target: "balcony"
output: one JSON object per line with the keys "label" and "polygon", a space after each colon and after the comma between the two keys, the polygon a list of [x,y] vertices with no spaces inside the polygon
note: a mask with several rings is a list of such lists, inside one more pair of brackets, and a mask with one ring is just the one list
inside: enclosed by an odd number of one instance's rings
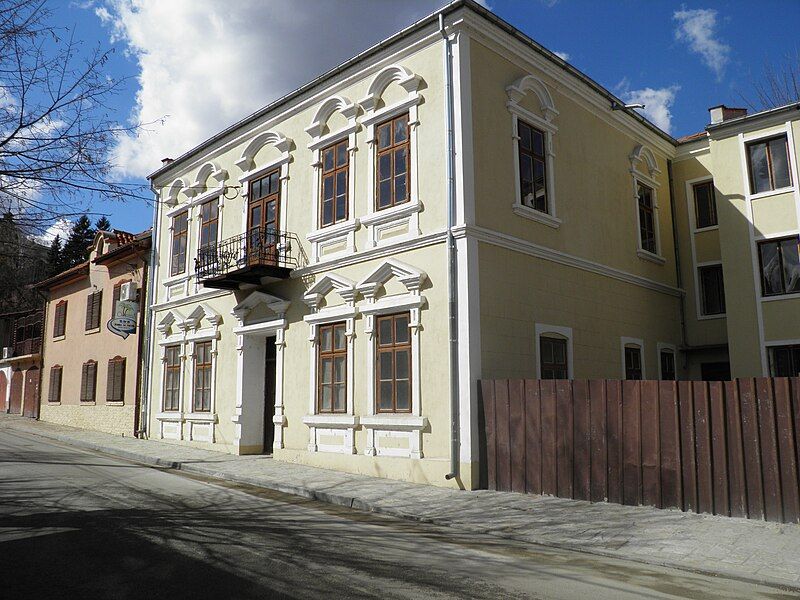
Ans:
{"label": "balcony", "polygon": [[234,290],[246,286],[257,286],[288,278],[292,270],[298,267],[302,250],[297,235],[293,233],[280,232],[268,227],[251,228],[248,232],[225,240],[216,245],[199,249],[195,264],[195,270],[198,281],[208,288]]}

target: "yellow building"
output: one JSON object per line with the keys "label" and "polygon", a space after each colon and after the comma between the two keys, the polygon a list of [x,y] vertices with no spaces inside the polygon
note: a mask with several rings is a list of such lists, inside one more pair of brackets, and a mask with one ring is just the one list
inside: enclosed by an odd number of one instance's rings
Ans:
{"label": "yellow building", "polygon": [[[237,453],[273,453],[278,459],[361,473],[469,488],[477,486],[478,381],[482,378],[686,378],[699,375],[701,362],[725,362],[729,348],[735,373],[760,347],[742,331],[729,343],[722,319],[692,320],[693,293],[685,196],[672,192],[715,170],[691,149],[701,141],[678,143],[580,72],[473,1],[454,2],[170,161],[149,176],[157,196],[147,404],[149,437]],[[713,239],[693,240],[700,267],[720,257],[736,262],[743,246],[708,230],[722,250],[713,255]],[[719,184],[741,178],[739,171],[713,177]],[[762,336],[778,316],[764,311]],[[713,157],[716,137],[724,128],[710,127]],[[745,312],[745,303],[727,302]]]}

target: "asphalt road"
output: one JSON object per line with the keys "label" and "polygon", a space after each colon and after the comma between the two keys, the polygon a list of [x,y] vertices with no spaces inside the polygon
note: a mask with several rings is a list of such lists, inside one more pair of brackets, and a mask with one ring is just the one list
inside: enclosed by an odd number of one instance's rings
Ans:
{"label": "asphalt road", "polygon": [[345,509],[247,486],[223,483],[124,461],[7,429],[0,431],[0,599],[98,598],[127,599],[371,598],[575,598],[586,599],[695,598],[707,600],[739,598],[795,598],[793,594],[769,588],[579,553],[532,546]]}

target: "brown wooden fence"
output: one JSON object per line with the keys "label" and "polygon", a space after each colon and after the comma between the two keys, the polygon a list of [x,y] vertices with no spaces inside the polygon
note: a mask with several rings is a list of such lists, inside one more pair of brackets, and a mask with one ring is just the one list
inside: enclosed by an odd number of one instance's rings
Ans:
{"label": "brown wooden fence", "polygon": [[482,456],[484,482],[489,489],[551,495],[568,498],[657,507],[783,522],[800,521],[800,497],[798,469],[800,462],[800,378],[756,378],[725,382],[581,380],[490,380],[481,382],[483,431]]}

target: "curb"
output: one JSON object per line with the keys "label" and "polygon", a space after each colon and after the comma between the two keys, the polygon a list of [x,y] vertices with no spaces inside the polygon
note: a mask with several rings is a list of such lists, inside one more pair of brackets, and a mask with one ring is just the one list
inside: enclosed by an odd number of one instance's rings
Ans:
{"label": "curb", "polygon": [[249,485],[311,500],[415,522],[457,529],[464,532],[489,536],[542,547],[576,552],[631,562],[644,565],[668,568],[699,575],[738,581],[749,584],[765,586],[784,591],[800,593],[800,584],[760,577],[748,577],[735,572],[697,568],[665,560],[632,557],[571,544],[540,541],[535,542],[510,534],[476,531],[466,526],[453,524],[447,520],[420,516],[376,505],[356,497],[320,491],[309,488],[261,480],[251,477],[221,472],[217,470],[179,461],[170,461],[149,455],[85,441],[57,433],[44,431],[38,432],[11,427],[15,430],[58,441],[74,447],[94,451],[148,465],[197,474],[216,479]]}

